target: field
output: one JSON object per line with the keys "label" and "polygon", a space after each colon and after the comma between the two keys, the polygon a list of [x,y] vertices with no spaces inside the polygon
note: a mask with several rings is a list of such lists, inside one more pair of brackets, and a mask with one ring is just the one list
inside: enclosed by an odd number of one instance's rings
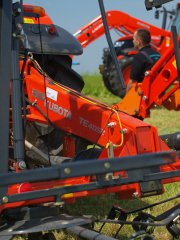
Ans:
{"label": "field", "polygon": [[[152,203],[160,201],[173,196],[180,192],[180,183],[175,183],[173,184],[169,184],[165,186],[165,193],[159,196],[155,196],[147,198],[124,201],[118,199],[113,195],[109,195],[94,197],[83,199],[78,199],[75,205],[71,206],[67,206],[67,211],[71,214],[91,214],[97,217],[105,218],[108,212],[111,208],[114,203],[120,206],[129,210],[137,207],[141,207]],[[176,132],[180,130],[180,113],[173,111],[169,111],[163,108],[156,108],[151,111],[151,118],[143,120],[157,127],[159,134],[172,133]],[[92,97],[108,105],[111,105],[121,100],[117,97],[116,97],[106,90],[101,79],[101,76],[97,75],[92,76],[88,75],[84,75],[85,85],[83,92],[87,95]],[[156,216],[162,213],[164,209],[169,209],[178,203],[177,199],[171,202],[164,204],[149,210],[148,213],[153,214]],[[156,228],[154,236],[156,240],[171,240],[172,238],[166,230],[165,228]],[[131,236],[132,231],[131,227],[125,227],[122,231],[118,238],[124,240]],[[113,234],[118,227],[112,224],[109,226],[104,228],[104,233],[108,234],[109,236],[113,236]],[[61,239],[66,239],[66,237],[61,234]],[[100,223],[96,227],[97,230],[100,226]],[[70,236],[67,238],[70,239]]]}

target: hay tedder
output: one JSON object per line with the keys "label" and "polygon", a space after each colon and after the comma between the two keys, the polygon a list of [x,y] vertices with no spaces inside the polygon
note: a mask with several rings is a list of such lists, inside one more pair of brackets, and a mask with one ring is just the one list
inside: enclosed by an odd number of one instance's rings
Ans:
{"label": "hay tedder", "polygon": [[[157,216],[146,213],[142,210],[179,198],[179,194],[163,201],[143,208],[135,209],[131,212],[123,209],[118,206],[113,206],[106,220],[98,219],[88,216],[81,216],[75,217],[61,212],[59,207],[63,204],[73,203],[78,198],[104,194],[115,193],[122,199],[140,198],[164,193],[164,184],[180,181],[179,135],[168,136],[169,141],[174,143],[168,146],[163,138],[159,137],[156,128],[133,117],[121,111],[115,106],[110,107],[85,96],[81,92],[84,85],[83,79],[71,68],[72,56],[82,54],[82,48],[78,40],[65,30],[53,23],[43,8],[31,5],[23,5],[22,1],[1,0],[0,10],[0,100],[1,104],[0,111],[1,120],[0,129],[0,221],[0,239],[11,239],[18,235],[22,235],[29,239],[55,239],[52,230],[64,229],[69,233],[85,239],[116,239],[102,234],[101,231],[105,223],[115,223],[121,226],[132,225],[135,233],[130,239],[153,239],[147,227],[165,226],[169,232],[174,238],[178,238],[180,231],[178,227],[180,210],[179,204]],[[146,1],[147,8],[156,7],[168,1]],[[106,26],[106,21],[103,1],[99,0],[100,9]],[[102,222],[102,226],[99,232],[92,229],[92,225],[97,222]],[[131,213],[136,213],[137,217],[132,221],[127,220]]]}

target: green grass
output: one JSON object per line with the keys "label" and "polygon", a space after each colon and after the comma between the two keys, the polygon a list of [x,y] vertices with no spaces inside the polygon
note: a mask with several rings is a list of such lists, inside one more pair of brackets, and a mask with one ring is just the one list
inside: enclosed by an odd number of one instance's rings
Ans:
{"label": "green grass", "polygon": [[83,92],[85,95],[93,97],[95,99],[99,100],[104,103],[108,105],[111,105],[119,101],[119,97],[117,97],[110,93],[104,86],[101,75],[95,74],[97,75],[89,75],[87,74],[83,76],[83,78],[85,82],[85,86],[83,90]]}
{"label": "green grass", "polygon": [[158,108],[155,108],[151,110],[151,117],[144,120],[147,122],[156,127],[160,135],[163,134],[167,134],[176,132],[180,131],[180,112],[172,110],[170,111],[162,107]]}

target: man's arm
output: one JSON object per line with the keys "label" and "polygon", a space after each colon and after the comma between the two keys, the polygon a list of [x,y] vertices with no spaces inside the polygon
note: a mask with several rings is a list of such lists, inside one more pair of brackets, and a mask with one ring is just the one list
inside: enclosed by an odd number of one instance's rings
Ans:
{"label": "man's arm", "polygon": [[126,90],[126,94],[132,87],[133,83],[135,83],[139,81],[137,80],[141,77],[142,73],[142,68],[143,62],[140,56],[141,56],[140,54],[136,54],[133,59],[131,67],[130,79],[127,85]]}

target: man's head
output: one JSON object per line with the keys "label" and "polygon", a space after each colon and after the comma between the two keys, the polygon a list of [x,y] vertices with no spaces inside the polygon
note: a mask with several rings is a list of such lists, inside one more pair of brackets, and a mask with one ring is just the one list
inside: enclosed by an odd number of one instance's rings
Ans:
{"label": "man's head", "polygon": [[133,43],[135,48],[140,49],[145,46],[149,45],[151,41],[151,36],[150,32],[146,29],[139,29],[136,31],[135,32],[133,36]]}

